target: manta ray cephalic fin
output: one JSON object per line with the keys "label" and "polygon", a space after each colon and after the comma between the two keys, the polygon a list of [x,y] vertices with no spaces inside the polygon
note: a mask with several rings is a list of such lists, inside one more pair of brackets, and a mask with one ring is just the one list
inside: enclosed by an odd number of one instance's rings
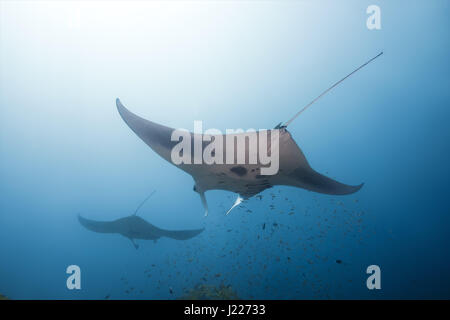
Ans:
{"label": "manta ray cephalic fin", "polygon": [[207,216],[209,211],[208,206],[204,192],[199,192],[199,193],[201,200],[203,206],[205,210],[205,216]]}

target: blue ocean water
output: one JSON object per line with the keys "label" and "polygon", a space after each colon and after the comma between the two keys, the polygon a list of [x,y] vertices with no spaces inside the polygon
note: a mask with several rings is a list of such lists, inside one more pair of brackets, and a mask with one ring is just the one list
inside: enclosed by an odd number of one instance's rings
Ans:
{"label": "blue ocean water", "polygon": [[[449,1],[380,1],[337,1],[119,2],[40,2],[0,1],[0,294],[17,299],[177,299],[199,284],[230,286],[241,299],[347,299],[450,298],[449,173],[450,62]],[[206,217],[190,176],[161,159],[127,127],[114,107],[117,96],[130,110],[143,117],[171,127],[193,129],[193,120],[202,120],[205,128],[270,128],[288,119],[326,88],[381,51],[385,53],[313,105],[288,128],[314,169],[347,184],[366,183],[360,191],[348,196],[329,196],[289,187],[274,187],[251,199],[225,216],[236,195],[223,191],[208,191],[210,214]],[[89,232],[78,223],[77,214],[96,220],[112,220],[129,215],[153,189],[157,192],[142,208],[139,216],[160,227],[170,229],[206,228],[198,237],[183,242],[165,238],[156,241],[140,241],[137,251],[126,237]],[[374,3],[381,8],[381,30],[368,30],[366,8]],[[367,267],[374,264],[381,268],[381,290],[366,289]],[[77,264],[81,270],[81,290],[68,290],[66,267]]]}

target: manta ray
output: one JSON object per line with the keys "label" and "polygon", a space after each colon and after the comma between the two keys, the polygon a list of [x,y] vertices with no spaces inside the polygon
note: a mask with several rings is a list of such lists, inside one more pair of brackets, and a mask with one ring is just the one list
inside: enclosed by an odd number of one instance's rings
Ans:
{"label": "manta ray", "polygon": [[[244,200],[248,199],[269,188],[279,185],[296,187],[319,193],[331,195],[346,195],[354,193],[361,189],[363,183],[356,185],[350,185],[339,182],[316,171],[311,167],[304,154],[292,137],[291,133],[287,130],[287,126],[306,109],[333,88],[360,69],[381,55],[381,52],[330,87],[302,109],[297,114],[284,124],[280,123],[271,131],[277,131],[279,138],[276,142],[279,152],[279,169],[277,173],[272,175],[262,175],[260,170],[264,167],[259,161],[255,164],[240,164],[212,163],[190,164],[184,163],[174,164],[171,157],[171,152],[178,142],[172,140],[172,134],[175,129],[144,119],[128,110],[117,97],[116,106],[121,117],[131,130],[162,158],[170,162],[193,177],[195,183],[194,189],[200,196],[207,216],[208,212],[208,207],[204,192],[211,190],[227,190],[238,194],[236,201],[227,214]],[[212,138],[204,139],[200,137],[201,141],[208,140],[225,139],[224,135],[212,135]],[[250,152],[247,142],[245,152],[246,158],[250,157]],[[199,133],[189,133],[193,142]],[[223,157],[226,158],[227,148],[223,149]],[[274,146],[268,143],[268,153]],[[236,133],[236,138],[247,133]]]}
{"label": "manta ray", "polygon": [[137,250],[140,247],[135,243],[134,239],[149,240],[154,240],[155,242],[162,237],[166,237],[177,240],[188,240],[200,234],[205,229],[179,230],[175,231],[162,229],[155,226],[137,215],[138,210],[151,195],[145,199],[132,215],[112,221],[98,221],[87,219],[78,214],[78,220],[82,226],[91,231],[99,233],[114,233],[119,234],[129,239]]}

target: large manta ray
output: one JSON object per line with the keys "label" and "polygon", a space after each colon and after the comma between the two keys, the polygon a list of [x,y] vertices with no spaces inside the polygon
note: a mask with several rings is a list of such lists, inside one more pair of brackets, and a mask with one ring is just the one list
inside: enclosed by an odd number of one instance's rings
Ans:
{"label": "large manta ray", "polygon": [[138,246],[134,241],[135,239],[148,240],[156,240],[162,237],[166,237],[178,240],[186,240],[194,237],[201,233],[204,229],[184,230],[173,231],[161,229],[148,222],[135,214],[133,215],[115,220],[111,221],[98,221],[87,219],[79,215],[78,219],[81,225],[91,231],[99,233],[117,233],[131,240],[131,241],[137,250]]}
{"label": "large manta ray", "polygon": [[[278,146],[279,150],[279,168],[278,173],[271,175],[260,175],[262,163],[250,164],[188,164],[182,163],[176,166],[191,175],[195,181],[194,190],[200,194],[203,205],[207,215],[208,209],[204,193],[209,190],[220,189],[234,192],[239,195],[235,203],[227,213],[241,202],[273,186],[282,185],[297,187],[320,193],[334,195],[345,195],[357,192],[363,185],[348,185],[334,180],[319,173],[312,169],[303,153],[287,130],[287,126],[302,112],[330,90],[354,73],[381,55],[382,52],[364,64],[326,90],[283,125],[279,124],[272,130],[277,130],[279,134]],[[173,129],[142,118],[131,112],[117,98],[116,103],[119,114],[125,122],[134,132],[139,137],[162,158],[172,163],[171,152],[178,141],[171,141]],[[250,152],[247,142],[245,145],[246,159],[248,159]],[[212,136],[216,139],[225,139],[224,135]],[[223,157],[226,158],[227,150],[224,143]],[[192,142],[196,134],[190,133]],[[271,149],[270,142],[266,146]],[[203,141],[203,137],[196,137]],[[238,137],[239,133],[234,135]]]}

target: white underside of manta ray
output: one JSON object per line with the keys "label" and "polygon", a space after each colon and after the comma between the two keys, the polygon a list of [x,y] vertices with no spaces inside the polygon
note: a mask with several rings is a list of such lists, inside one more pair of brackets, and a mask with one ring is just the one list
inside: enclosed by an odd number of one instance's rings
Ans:
{"label": "white underside of manta ray", "polygon": [[[335,195],[345,195],[357,192],[364,184],[354,185],[348,185],[334,180],[319,173],[312,169],[301,150],[293,139],[287,127],[297,116],[335,86],[382,54],[380,53],[326,90],[309,104],[301,110],[290,120],[283,125],[279,125],[273,130],[278,130],[279,136],[279,169],[276,175],[260,175],[262,164],[184,164],[176,165],[177,167],[191,175],[195,181],[194,190],[200,194],[203,205],[207,215],[208,207],[204,193],[209,190],[225,190],[234,192],[239,195],[235,203],[228,213],[243,201],[267,189],[277,185],[283,185],[297,187],[324,194]],[[171,156],[171,151],[178,141],[171,141],[171,135],[175,129],[164,126],[142,118],[131,112],[117,98],[116,103],[118,111],[125,123],[151,148],[164,159],[172,163]],[[227,151],[224,145],[224,159]],[[249,150],[245,151],[248,160]],[[190,133],[191,137],[194,140],[194,134]],[[226,138],[222,136],[217,138]]]}

